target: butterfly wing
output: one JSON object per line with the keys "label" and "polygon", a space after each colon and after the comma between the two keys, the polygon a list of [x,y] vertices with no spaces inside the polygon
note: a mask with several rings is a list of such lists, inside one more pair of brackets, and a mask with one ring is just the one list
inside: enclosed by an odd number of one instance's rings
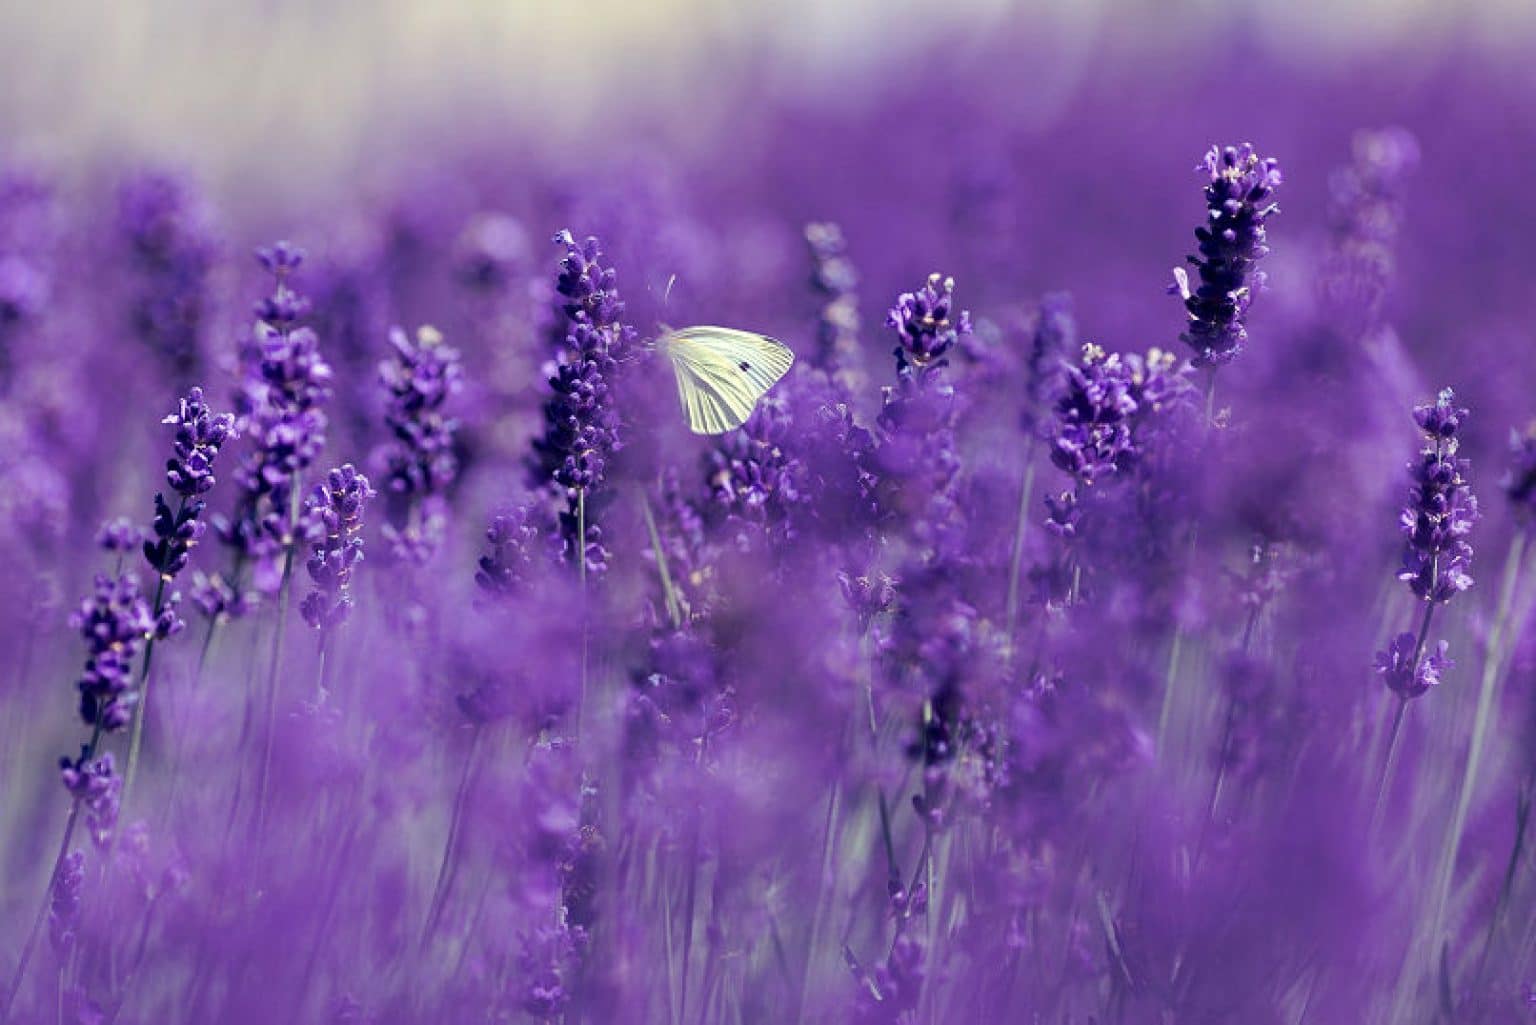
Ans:
{"label": "butterfly wing", "polygon": [[693,433],[720,434],[741,426],[749,418],[759,399],[791,369],[794,359],[793,351],[778,341],[759,334],[721,327],[704,326],[687,328],[666,334],[660,344],[670,359],[676,378],[681,406]]}

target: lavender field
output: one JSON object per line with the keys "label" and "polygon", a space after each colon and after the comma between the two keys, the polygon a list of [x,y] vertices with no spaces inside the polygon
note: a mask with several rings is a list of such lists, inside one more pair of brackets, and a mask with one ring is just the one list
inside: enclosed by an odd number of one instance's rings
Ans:
{"label": "lavender field", "polygon": [[[1516,1025],[1536,1019],[1536,191],[1536,78],[1525,58],[1536,20],[1513,4],[1436,15],[1413,3],[1367,5],[1323,29],[1251,5],[1011,5],[740,15],[679,1],[647,18],[602,0],[590,14],[443,24],[390,0],[373,15],[249,2],[222,23],[125,3],[93,37],[3,6],[0,13],[0,647],[0,1025],[429,1025],[1238,1025]],[[675,328],[717,324],[778,338],[796,359],[737,430],[694,433],[668,358]],[[171,20],[185,45],[153,52]]]}

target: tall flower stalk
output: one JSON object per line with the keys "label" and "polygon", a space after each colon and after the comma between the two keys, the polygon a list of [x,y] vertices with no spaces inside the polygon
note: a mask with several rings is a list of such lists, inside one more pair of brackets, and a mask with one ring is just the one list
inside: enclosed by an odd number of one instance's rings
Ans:
{"label": "tall flower stalk", "polygon": [[462,388],[461,356],[434,327],[422,326],[413,337],[398,327],[389,332],[390,358],[379,365],[379,379],[387,394],[384,420],[392,436],[384,451],[385,472],[383,485],[388,521],[382,531],[395,560],[422,565],[442,546],[446,527],[446,493],[458,476],[459,464],[456,448],[459,423],[444,407]]}
{"label": "tall flower stalk", "polygon": [[362,513],[367,502],[376,496],[368,479],[349,464],[330,470],[323,483],[316,486],[305,505],[305,534],[312,539],[306,569],[313,586],[300,605],[300,612],[306,623],[319,634],[319,664],[317,688],[320,698],[325,696],[328,643],[333,633],[349,616],[353,607],[352,580],[355,568],[363,560]]}
{"label": "tall flower stalk", "polygon": [[223,445],[235,434],[235,418],[230,414],[214,414],[206,403],[202,389],[194,386],[180,402],[178,410],[161,421],[176,428],[172,456],[166,467],[166,481],[177,497],[174,511],[162,493],[155,496],[155,512],[152,524],[153,537],[143,542],[144,555],[158,580],[151,608],[157,625],[145,647],[140,675],[138,707],[133,721],[124,786],[124,804],[135,780],[147,713],[151,666],[156,639],[179,633],[184,626],[177,611],[181,594],[171,588],[205,531],[206,495],[216,483],[212,468]]}
{"label": "tall flower stalk", "polygon": [[1207,380],[1207,421],[1213,417],[1215,371],[1238,357],[1248,340],[1247,317],[1253,295],[1263,288],[1265,276],[1256,266],[1267,253],[1267,221],[1279,211],[1274,196],[1283,179],[1276,159],[1261,157],[1251,144],[1213,146],[1194,170],[1205,178],[1206,223],[1196,229],[1197,253],[1186,258],[1198,280],[1192,283],[1185,268],[1175,268],[1175,285],[1189,320],[1181,338],[1193,351],[1192,365],[1210,371]]}
{"label": "tall flower stalk", "polygon": [[1399,520],[1405,539],[1402,567],[1398,574],[1424,608],[1416,628],[1396,634],[1386,649],[1376,653],[1375,668],[1397,699],[1373,817],[1373,829],[1382,812],[1396,762],[1401,725],[1409,702],[1439,684],[1445,670],[1453,666],[1445,640],[1427,648],[1433,612],[1474,583],[1469,571],[1473,550],[1467,538],[1478,517],[1477,502],[1465,478],[1470,463],[1458,456],[1460,428],[1469,411],[1455,406],[1452,389],[1443,389],[1434,402],[1416,407],[1413,418],[1427,441],[1417,461],[1408,465],[1413,486]]}

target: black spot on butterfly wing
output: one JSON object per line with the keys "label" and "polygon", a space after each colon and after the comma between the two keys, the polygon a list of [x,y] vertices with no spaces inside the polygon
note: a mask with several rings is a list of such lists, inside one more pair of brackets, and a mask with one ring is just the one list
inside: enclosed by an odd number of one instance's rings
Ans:
{"label": "black spot on butterfly wing", "polygon": [[739,370],[743,372],[748,372],[752,369],[750,364],[745,361],[739,362]]}

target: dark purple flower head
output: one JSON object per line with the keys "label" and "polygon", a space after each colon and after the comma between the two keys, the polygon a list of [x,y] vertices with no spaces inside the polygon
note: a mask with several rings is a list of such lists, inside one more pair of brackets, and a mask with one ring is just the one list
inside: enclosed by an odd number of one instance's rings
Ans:
{"label": "dark purple flower head", "polygon": [[903,387],[913,383],[924,387],[948,362],[947,354],[972,327],[969,311],[953,311],[954,280],[933,272],[922,288],[914,292],[901,294],[887,315],[886,324],[898,333],[899,343],[895,350],[898,380]]}
{"label": "dark purple flower head", "polygon": [[156,628],[154,614],[141,592],[137,577],[129,573],[116,577],[101,575],[96,576],[93,594],[82,602],[70,619],[70,625],[79,631],[86,643],[87,659],[83,673],[78,682],[81,716],[88,725],[99,726],[105,733],[117,730],[130,723],[135,700],[134,663],[144,643]]}
{"label": "dark purple flower head", "polygon": [[163,418],[162,423],[176,428],[173,444],[173,456],[167,465],[167,481],[171,488],[186,499],[204,495],[216,483],[212,471],[214,460],[225,442],[235,435],[233,414],[215,414],[205,402],[203,390],[194,386],[180,402],[178,411]]}
{"label": "dark purple flower head", "polygon": [[96,543],[102,550],[121,554],[138,550],[147,536],[143,528],[124,517],[118,517],[102,524],[96,535]]}
{"label": "dark purple flower head", "polygon": [[1282,179],[1277,161],[1259,156],[1253,146],[1246,143],[1235,146],[1212,147],[1195,170],[1208,179],[1205,188],[1208,222],[1196,230],[1199,254],[1188,257],[1200,280],[1192,286],[1184,269],[1175,270],[1176,288],[1182,299],[1190,322],[1181,338],[1196,351],[1193,362],[1196,367],[1218,367],[1234,359],[1247,341],[1246,317],[1252,295],[1263,288],[1264,275],[1255,266],[1267,254],[1266,221],[1279,210],[1272,198]]}
{"label": "dark purple flower head", "polygon": [[1456,407],[1451,389],[1441,390],[1435,402],[1417,407],[1413,416],[1428,441],[1418,460],[1409,466],[1412,483],[1408,502],[1400,515],[1400,525],[1406,538],[1402,570],[1398,574],[1421,600],[1443,603],[1472,585],[1469,567],[1473,552],[1467,538],[1479,515],[1477,503],[1465,478],[1470,463],[1457,456],[1457,433],[1468,410]]}
{"label": "dark purple flower head", "polygon": [[202,519],[205,504],[201,497],[214,485],[213,465],[220,449],[234,433],[234,417],[229,414],[214,414],[204,402],[202,388],[194,387],[180,402],[178,411],[166,417],[161,423],[176,426],[172,457],[167,464],[167,483],[181,497],[174,510],[161,493],[156,495],[152,527],[154,538],[144,542],[143,550],[147,561],[162,579],[168,580],[176,576],[185,566],[195,545],[205,529]]}
{"label": "dark purple flower head", "polygon": [[117,822],[122,784],[122,778],[116,773],[113,754],[109,752],[93,758],[84,749],[78,759],[60,758],[60,780],[73,799],[83,804],[93,841],[99,849],[106,847]]}
{"label": "dark purple flower head", "polygon": [[1512,431],[1510,439],[1510,463],[1501,484],[1511,505],[1517,521],[1525,530],[1536,524],[1536,421],[1523,432]]}
{"label": "dark purple flower head", "polygon": [[511,594],[518,590],[532,572],[538,550],[539,532],[530,509],[524,506],[505,514],[495,516],[485,533],[491,551],[480,558],[475,576],[476,584],[488,594],[500,596]]}
{"label": "dark purple flower head", "polygon": [[362,513],[367,501],[375,496],[367,478],[349,464],[330,470],[324,483],[316,486],[305,505],[305,533],[313,540],[306,568],[314,587],[301,604],[300,610],[306,622],[316,630],[328,631],[345,621],[352,607],[351,582],[355,566],[363,560]]}
{"label": "dark purple flower head", "polygon": [[234,519],[218,522],[221,538],[255,568],[256,582],[261,589],[274,589],[279,575],[274,568],[285,545],[290,544],[296,477],[311,465],[324,446],[328,419],[324,409],[332,394],[332,370],[319,351],[318,337],[311,328],[294,326],[308,304],[290,288],[290,275],[302,262],[302,253],[284,242],[259,252],[258,259],[275,278],[274,293],[258,305],[258,318],[241,351],[244,377],[236,397],[239,429],[253,444],[236,473],[241,492]]}
{"label": "dark purple flower head", "polygon": [[[565,300],[562,307],[568,322],[566,338],[549,379],[551,393],[544,406],[545,431],[535,444],[532,485],[537,489],[554,485],[563,494],[567,508],[559,520],[568,563],[581,559],[592,573],[604,571],[607,557],[598,539],[593,494],[605,483],[609,459],[621,446],[622,420],[612,393],[614,381],[634,342],[634,330],[620,321],[625,307],[617,292],[615,271],[603,264],[603,254],[595,237],[578,244],[568,230],[555,235],[555,242],[566,249],[557,278],[557,291]],[[581,511],[585,512],[587,536],[578,540]]]}
{"label": "dark purple flower head", "polygon": [[1443,670],[1455,667],[1455,662],[1448,656],[1448,643],[1442,639],[1428,655],[1416,658],[1420,651],[1416,636],[1410,632],[1404,632],[1395,636],[1386,650],[1376,653],[1375,668],[1390,689],[1406,699],[1417,698],[1441,682]]}
{"label": "dark purple flower head", "polygon": [[385,454],[388,469],[385,490],[407,496],[441,494],[453,483],[459,466],[454,447],[459,421],[444,414],[444,405],[462,388],[462,364],[457,350],[445,344],[440,331],[425,325],[412,337],[398,327],[390,331],[391,358],[379,365],[379,379],[386,392],[385,422],[394,436]]}
{"label": "dark purple flower head", "polygon": [[770,395],[763,398],[742,429],[724,435],[706,457],[706,477],[715,507],[753,534],[766,531],[776,551],[783,553],[782,546],[796,535],[795,513],[807,499],[804,464],[792,454],[792,425],[785,400]]}
{"label": "dark purple flower head", "polygon": [[1052,464],[1087,486],[1125,469],[1135,460],[1137,453],[1130,420],[1138,410],[1134,366],[1116,354],[1109,354],[1095,344],[1084,345],[1079,364],[1067,366],[1064,386],[1056,402],[1051,449]]}

